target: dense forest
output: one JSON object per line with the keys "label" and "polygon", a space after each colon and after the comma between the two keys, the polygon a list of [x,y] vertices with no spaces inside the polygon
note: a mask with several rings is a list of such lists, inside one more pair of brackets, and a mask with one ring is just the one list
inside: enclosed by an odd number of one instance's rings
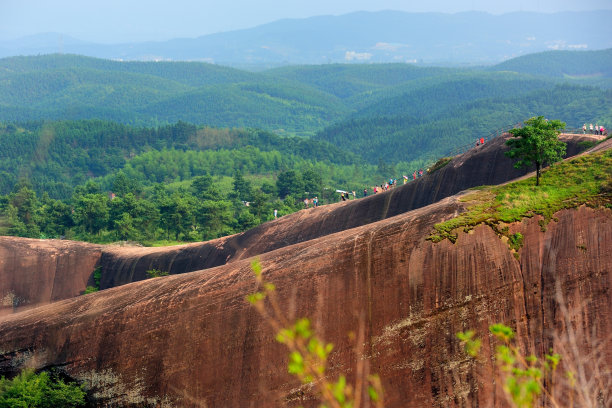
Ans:
{"label": "dense forest", "polygon": [[361,163],[358,157],[325,142],[294,137],[282,137],[266,131],[250,129],[220,129],[196,126],[183,122],[158,128],[144,128],[97,120],[14,123],[0,125],[0,234],[34,237],[66,237],[97,242],[129,240],[147,243],[211,239],[251,228],[274,217],[274,209],[279,217],[305,207],[303,200],[317,198],[321,204],[339,200],[336,188],[361,191],[390,177],[391,166],[374,166]]}
{"label": "dense forest", "polygon": [[[314,139],[330,142],[362,156],[370,163],[376,163],[382,158],[387,161],[401,161],[412,163],[424,157],[438,157],[447,153],[450,146],[464,145],[497,129],[520,122],[526,118],[538,115],[554,118],[563,118],[569,128],[579,128],[584,123],[612,124],[612,91],[573,85],[558,85],[552,88],[538,86],[540,81],[494,81],[490,86],[480,87],[485,81],[477,78],[460,82],[455,81],[385,99],[318,133]],[[484,96],[476,100],[460,97],[473,92]],[[439,104],[438,100],[447,100],[447,104]]]}
{"label": "dense forest", "polygon": [[210,64],[181,62],[118,62],[71,55],[51,55],[0,59],[0,233],[33,237],[67,237],[99,242],[130,240],[147,243],[209,239],[244,230],[273,218],[274,210],[281,216],[304,207],[304,200],[317,196],[322,204],[340,199],[335,190],[361,191],[425,168],[457,148],[501,128],[537,115],[561,119],[574,128],[590,122],[612,127],[612,75],[607,66],[612,50],[596,52],[552,52],[517,58],[494,67],[465,69],[415,66],[410,64],[336,64],[286,67],[255,73]]}
{"label": "dense forest", "polygon": [[[552,89],[561,81],[610,87],[612,74],[606,68],[612,49],[594,53],[574,52],[554,52],[514,59],[494,67],[478,69],[428,67],[409,64],[338,64],[286,67],[255,73],[205,63],[185,62],[123,62],[60,54],[0,59],[0,121],[101,119],[142,126],[163,126],[181,121],[217,127],[251,127],[265,129],[280,134],[310,136],[372,107],[389,105],[399,97],[428,92],[441,112],[450,104],[456,104],[457,94],[466,102],[501,96],[512,98],[536,87]],[[401,103],[407,109],[420,105],[418,99],[411,104]],[[446,87],[450,91],[438,91]]]}

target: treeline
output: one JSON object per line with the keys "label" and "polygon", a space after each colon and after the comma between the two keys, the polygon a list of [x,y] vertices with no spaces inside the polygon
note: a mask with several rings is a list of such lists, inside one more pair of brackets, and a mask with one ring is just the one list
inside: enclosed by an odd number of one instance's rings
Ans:
{"label": "treeline", "polygon": [[148,244],[171,241],[198,241],[212,239],[246,230],[274,218],[274,209],[282,216],[304,208],[303,199],[317,196],[323,201],[335,199],[332,191],[323,189],[323,181],[319,173],[312,168],[302,172],[291,170],[280,172],[275,182],[265,182],[257,188],[238,171],[234,173],[230,189],[226,194],[220,190],[213,177],[207,174],[194,177],[187,184],[172,190],[159,182],[146,188],[120,171],[112,180],[112,193],[104,190],[101,185],[91,180],[75,189],[71,197],[64,200],[53,199],[46,193],[39,195],[26,183],[18,184],[13,192],[0,197],[0,234],[36,238],[67,238],[100,243],[127,240]]}
{"label": "treeline", "polygon": [[[336,164],[350,164],[358,161],[357,157],[328,143],[293,137],[281,137],[269,132],[251,129],[217,129],[208,127],[202,128],[183,122],[156,128],[141,128],[100,120],[75,121],[11,123],[0,124],[0,194],[8,194],[19,180],[27,180],[39,195],[46,191],[51,198],[65,198],[71,196],[73,187],[83,184],[89,179],[111,175],[124,167],[135,157],[134,166],[144,166],[148,158],[159,161],[148,167],[155,170],[156,177],[145,176],[147,180],[158,181],[177,178],[171,174],[162,175],[156,167],[163,167],[163,161],[173,155],[169,152],[163,153],[168,157],[159,157],[164,150],[185,152],[193,151],[183,159],[200,165],[189,169],[189,176],[179,178],[183,180],[207,171],[213,175],[221,174],[231,176],[236,169],[248,172],[256,168],[263,172],[276,172],[282,169],[293,168],[294,164],[306,161]],[[213,170],[205,168],[212,163],[216,163]],[[137,157],[148,151],[150,156]],[[176,153],[172,162],[177,162]],[[258,146],[255,151],[251,146]]]}

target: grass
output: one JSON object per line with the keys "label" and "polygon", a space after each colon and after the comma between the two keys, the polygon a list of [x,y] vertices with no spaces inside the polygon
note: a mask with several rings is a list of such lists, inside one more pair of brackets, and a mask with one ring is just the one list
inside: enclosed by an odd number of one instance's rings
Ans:
{"label": "grass", "polygon": [[452,162],[453,157],[445,157],[441,158],[434,164],[428,169],[428,173],[431,174],[447,165],[451,160]]}
{"label": "grass", "polygon": [[448,238],[453,244],[458,238],[457,231],[461,228],[466,232],[481,224],[486,224],[492,227],[498,234],[508,236],[510,248],[517,250],[520,246],[518,238],[509,236],[506,228],[500,228],[501,224],[516,222],[524,218],[540,215],[546,220],[541,226],[545,230],[545,224],[552,219],[554,213],[563,209],[577,207],[584,204],[595,206],[606,206],[612,209],[612,150],[601,153],[583,156],[551,166],[542,173],[541,186],[535,187],[535,177],[533,177],[501,186],[486,188],[468,195],[461,200],[469,204],[467,211],[448,221],[435,225],[435,231],[428,239],[436,243]]}

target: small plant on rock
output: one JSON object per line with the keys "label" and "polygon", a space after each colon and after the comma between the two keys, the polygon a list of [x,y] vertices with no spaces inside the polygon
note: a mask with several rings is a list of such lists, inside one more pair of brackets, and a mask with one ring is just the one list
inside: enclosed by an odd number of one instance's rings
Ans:
{"label": "small plant on rock", "polygon": [[165,276],[168,276],[169,274],[168,272],[159,270],[157,269],[146,270],[146,274],[148,278],[153,278]]}
{"label": "small plant on rock", "polygon": [[[320,393],[321,407],[346,408],[358,408],[365,405],[364,397],[368,398],[373,405],[378,408],[384,407],[381,381],[377,375],[370,375],[365,360],[360,357],[357,364],[355,384],[350,384],[344,375],[340,375],[336,381],[331,381],[326,373],[328,358],[333,349],[333,344],[324,341],[318,337],[312,327],[309,319],[302,318],[292,322],[285,316],[276,298],[275,285],[263,279],[261,264],[256,260],[250,263],[258,285],[258,291],[247,296],[247,301],[253,305],[260,314],[270,325],[277,334],[275,340],[286,345],[289,350],[288,372],[297,377],[302,383],[314,386]],[[361,326],[357,339],[357,346],[363,345],[364,330]],[[359,358],[363,350],[358,350]]]}

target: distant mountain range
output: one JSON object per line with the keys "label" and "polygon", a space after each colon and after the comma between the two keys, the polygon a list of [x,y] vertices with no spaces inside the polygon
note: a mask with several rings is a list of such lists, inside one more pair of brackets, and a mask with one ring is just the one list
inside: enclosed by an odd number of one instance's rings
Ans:
{"label": "distant mountain range", "polygon": [[547,50],[596,50],[612,47],[612,10],[605,11],[565,12],[549,14],[524,12],[496,15],[479,12],[468,12],[453,14],[431,13],[410,13],[394,11],[372,12],[359,12],[338,16],[322,16],[303,19],[286,19],[248,29],[214,34],[191,39],[175,39],[167,41],[105,45],[89,43],[56,33],[41,34],[11,41],[0,41],[0,57],[57,53],[69,53],[111,59],[154,61],[200,61],[242,67],[269,67],[294,64],[321,64],[333,62],[407,62],[431,64],[493,64],[515,57]]}

